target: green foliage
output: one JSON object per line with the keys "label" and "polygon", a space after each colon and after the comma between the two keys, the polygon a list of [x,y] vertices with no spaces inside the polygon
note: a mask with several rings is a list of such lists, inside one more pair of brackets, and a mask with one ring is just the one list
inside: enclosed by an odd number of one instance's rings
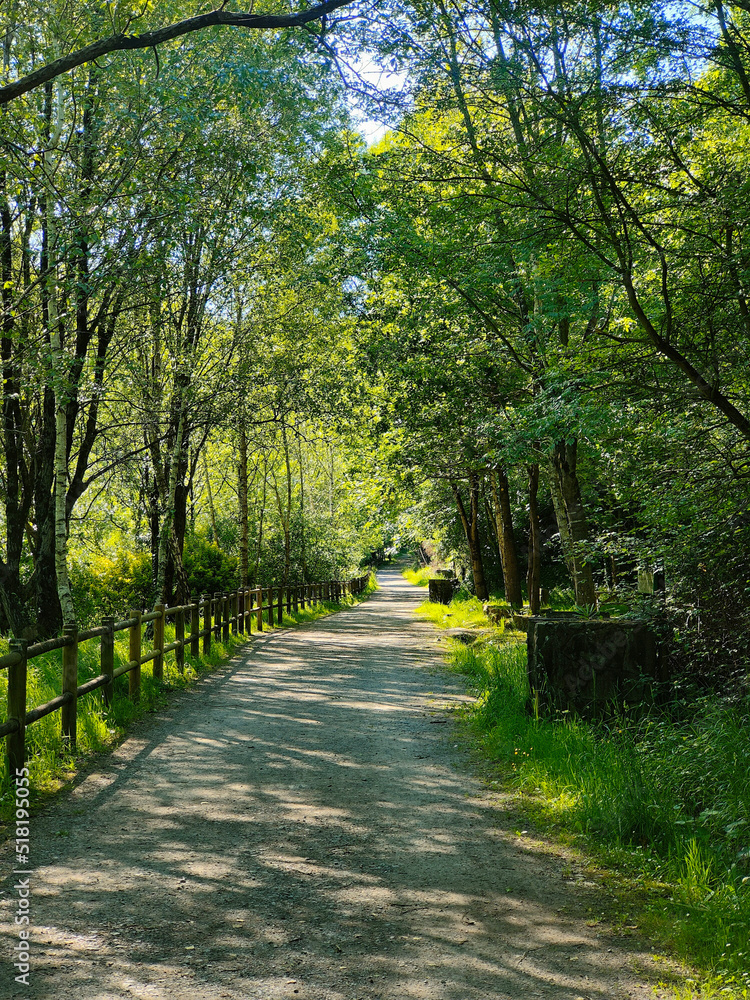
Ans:
{"label": "green foliage", "polygon": [[415,570],[408,568],[402,571],[403,577],[410,583],[417,586],[427,587],[430,579],[434,578],[433,571],[428,567],[421,567]]}
{"label": "green foliage", "polygon": [[233,590],[238,586],[236,556],[228,555],[214,543],[198,534],[191,534],[186,540],[183,562],[188,578],[191,595],[196,598],[202,595]]}
{"label": "green foliage", "polygon": [[114,560],[96,556],[85,563],[79,559],[72,562],[70,574],[74,601],[78,616],[79,627],[86,628],[99,624],[104,616],[125,617],[131,609],[143,609],[149,607],[153,594],[153,585],[150,555],[143,552],[132,553],[120,552]]}

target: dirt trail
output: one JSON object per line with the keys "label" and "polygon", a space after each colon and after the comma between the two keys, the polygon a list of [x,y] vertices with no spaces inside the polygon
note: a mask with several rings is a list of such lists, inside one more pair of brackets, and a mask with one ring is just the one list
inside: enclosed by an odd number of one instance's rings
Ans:
{"label": "dirt trail", "polygon": [[368,602],[315,623],[262,637],[227,668],[174,699],[169,709],[144,723],[114,754],[102,759],[73,792],[32,820],[32,985],[15,984],[13,963],[15,897],[9,844],[0,858],[2,880],[0,996],[85,1000],[231,998],[342,1000],[431,997],[449,1000],[652,998],[647,957],[593,925],[599,890],[573,877],[565,861],[507,827],[502,804],[463,770],[443,708],[466,697],[462,681],[435,667],[440,657],[432,627],[415,619],[411,611],[425,594],[391,571],[380,574],[381,588]]}

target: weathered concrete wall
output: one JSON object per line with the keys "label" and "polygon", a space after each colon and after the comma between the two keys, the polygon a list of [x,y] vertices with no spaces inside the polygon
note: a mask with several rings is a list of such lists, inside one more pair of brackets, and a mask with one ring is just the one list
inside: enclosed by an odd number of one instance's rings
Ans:
{"label": "weathered concrete wall", "polygon": [[450,604],[454,593],[454,581],[451,579],[437,579],[428,581],[429,593],[429,601],[437,603]]}
{"label": "weathered concrete wall", "polygon": [[534,619],[527,633],[529,681],[533,696],[538,691],[540,709],[546,712],[570,711],[587,718],[596,717],[627,705],[632,706],[653,700],[657,683],[664,680],[656,637],[648,628],[640,624],[620,621],[549,619],[540,616]]}

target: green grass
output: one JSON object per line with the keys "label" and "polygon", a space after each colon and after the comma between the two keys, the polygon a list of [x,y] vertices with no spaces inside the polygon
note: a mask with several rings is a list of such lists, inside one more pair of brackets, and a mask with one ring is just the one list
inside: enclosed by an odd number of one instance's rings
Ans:
{"label": "green grass", "polygon": [[459,597],[453,599],[449,605],[428,601],[423,603],[416,609],[416,613],[441,628],[472,628],[477,627],[488,628],[492,627],[483,611],[481,602],[475,597]]}
{"label": "green grass", "polygon": [[[177,671],[173,652],[165,658],[163,684],[153,680],[152,661],[141,668],[141,697],[137,705],[128,699],[128,675],[117,678],[114,684],[114,697],[110,706],[105,708],[100,689],[78,701],[76,753],[72,754],[62,741],[60,713],[55,711],[26,729],[27,765],[29,769],[33,803],[38,804],[72,778],[81,761],[113,747],[125,736],[128,726],[136,719],[166,703],[169,692],[191,685],[201,676],[223,664],[247,637],[230,635],[224,642],[213,639],[208,657],[189,658],[187,646],[184,673]],[[29,663],[27,678],[27,708],[34,708],[61,694],[61,650],[33,658]],[[378,587],[372,574],[364,594],[343,599],[341,603],[324,602],[291,614],[284,612],[282,625],[270,626],[264,613],[264,632],[305,622],[311,622],[363,600]],[[79,644],[79,685],[100,674],[100,649],[98,639]],[[12,814],[13,802],[7,768],[7,759],[4,754],[0,766],[0,822],[7,823]],[[129,660],[128,632],[123,630],[115,635],[115,670]],[[7,671],[0,671],[0,718],[7,718]],[[174,641],[174,626],[168,624],[165,633],[165,644]],[[0,641],[0,652],[7,651],[7,642]],[[144,637],[144,652],[151,647]],[[256,620],[253,616],[253,634],[256,634]]]}
{"label": "green grass", "polygon": [[410,583],[418,586],[427,587],[430,579],[434,579],[434,572],[428,567],[422,567],[416,570],[408,568],[402,571],[402,576]]}
{"label": "green grass", "polygon": [[[492,770],[497,783],[519,794],[522,807],[543,827],[582,841],[610,869],[613,886],[623,907],[638,908],[640,927],[660,942],[662,947],[701,969],[701,996],[750,997],[750,705],[731,706],[707,700],[695,705],[676,722],[665,710],[644,719],[619,718],[604,726],[572,718],[547,719],[536,717],[527,682],[525,643],[508,632],[482,645],[451,644],[450,667],[472,677],[478,698],[466,718],[475,745]],[[474,615],[459,606],[454,617],[422,605],[418,611],[438,624],[469,623]]]}

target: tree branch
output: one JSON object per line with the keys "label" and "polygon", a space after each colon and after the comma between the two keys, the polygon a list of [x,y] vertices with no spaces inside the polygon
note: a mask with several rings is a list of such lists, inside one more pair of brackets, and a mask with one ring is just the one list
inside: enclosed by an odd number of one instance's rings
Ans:
{"label": "tree branch", "polygon": [[137,35],[117,34],[99,40],[47,64],[17,80],[0,88],[0,107],[75,68],[114,52],[153,48],[170,40],[215,26],[231,26],[254,30],[299,27],[323,17],[330,12],[350,4],[354,0],[328,0],[296,14],[280,15],[256,15],[249,13],[227,11],[221,8]]}

